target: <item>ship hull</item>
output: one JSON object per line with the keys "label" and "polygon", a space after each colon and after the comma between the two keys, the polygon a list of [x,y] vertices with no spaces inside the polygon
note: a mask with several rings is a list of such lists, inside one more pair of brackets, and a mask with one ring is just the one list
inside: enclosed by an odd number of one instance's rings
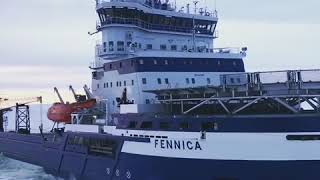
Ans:
{"label": "ship hull", "polygon": [[[179,179],[188,180],[194,180],[198,179],[205,180],[283,180],[313,180],[320,179],[320,175],[318,171],[320,168],[320,160],[246,160],[198,159],[191,157],[186,157],[182,158],[145,155],[122,152],[126,141],[124,137],[108,137],[118,143],[115,156],[111,157],[91,155],[82,149],[77,147],[71,148],[67,146],[71,145],[67,141],[68,136],[72,135],[65,133],[59,137],[56,135],[45,135],[48,141],[44,142],[42,136],[38,135],[21,135],[13,133],[0,133],[0,150],[5,156],[25,162],[43,167],[45,171],[51,174],[65,178],[73,177],[77,179],[86,180],[98,179],[117,180],[126,180],[130,179],[143,180],[175,180]],[[143,143],[153,143],[150,141],[138,140]],[[81,136],[81,133],[76,134]],[[56,138],[54,143],[53,138]],[[135,139],[132,143],[136,142]]]}

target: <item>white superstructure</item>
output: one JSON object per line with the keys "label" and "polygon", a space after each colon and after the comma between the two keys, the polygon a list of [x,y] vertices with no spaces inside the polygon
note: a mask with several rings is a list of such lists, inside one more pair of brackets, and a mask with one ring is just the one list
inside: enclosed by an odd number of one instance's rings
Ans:
{"label": "white superstructure", "polygon": [[100,99],[108,99],[109,105],[111,112],[119,112],[118,103],[117,98],[121,98],[125,88],[129,102],[135,104],[153,104],[156,100],[155,95],[143,92],[149,90],[171,88],[180,88],[210,85],[219,85],[221,81],[219,76],[223,73],[243,72],[244,70],[242,58],[246,55],[246,48],[241,49],[235,48],[215,48],[213,39],[217,38],[216,29],[218,19],[216,11],[210,12],[201,8],[191,14],[190,5],[188,5],[185,11],[179,10],[171,5],[168,1],[164,2],[156,0],[113,0],[109,1],[97,1],[97,5],[96,9],[99,16],[99,22],[97,25],[97,31],[102,33],[101,43],[96,44],[96,60],[90,67],[94,69],[92,87],[93,93]]}

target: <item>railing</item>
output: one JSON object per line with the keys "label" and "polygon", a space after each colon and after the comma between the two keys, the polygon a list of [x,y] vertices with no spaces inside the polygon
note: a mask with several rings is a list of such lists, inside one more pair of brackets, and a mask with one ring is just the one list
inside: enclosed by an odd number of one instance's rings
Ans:
{"label": "railing", "polygon": [[165,52],[171,52],[184,53],[188,53],[215,54],[227,55],[226,54],[240,55],[244,57],[246,56],[246,52],[240,50],[240,48],[222,48],[210,49],[206,49],[202,51],[197,51],[189,50],[191,51],[185,50],[177,50],[173,51],[173,50],[148,49],[130,48],[129,48],[124,51],[119,52],[117,51],[109,52],[108,50],[104,51],[104,48],[100,48],[97,52],[98,57],[99,56],[112,55],[122,55],[135,54],[139,52],[149,52],[147,51],[154,52],[160,52],[158,53]]}
{"label": "railing", "polygon": [[[259,85],[276,84],[287,84],[285,85],[290,86],[294,85],[297,86],[301,86],[305,83],[320,83],[320,69],[313,69],[311,70],[299,70],[277,71],[260,72],[248,73],[243,73],[229,74],[221,75],[222,85],[226,86],[249,85],[253,86],[256,85],[261,86]],[[237,82],[237,79],[239,79],[239,82]]]}
{"label": "railing", "polygon": [[[166,3],[159,4],[155,3],[152,3],[152,0],[97,0],[96,3],[97,6],[103,4],[103,3],[116,2],[126,2],[137,3],[150,8],[159,9],[163,10],[172,11],[180,13],[188,13],[188,12],[181,10],[177,10],[180,9],[174,6],[174,5]],[[204,8],[197,8],[200,10],[194,15],[206,16],[218,18],[218,13],[216,10],[212,12],[207,11],[203,11]],[[193,12],[195,11],[189,11],[189,13]]]}
{"label": "railing", "polygon": [[[193,33],[193,31],[192,27],[185,28],[181,27],[164,25],[153,24],[143,21],[139,19],[133,18],[124,18],[108,17],[103,23],[102,21],[100,26],[100,24],[97,24],[98,29],[106,25],[115,24],[120,24],[133,25],[144,29],[151,30],[167,31],[185,33],[189,33],[189,34]],[[196,34],[213,35],[213,32],[210,31],[205,29],[196,29]]]}

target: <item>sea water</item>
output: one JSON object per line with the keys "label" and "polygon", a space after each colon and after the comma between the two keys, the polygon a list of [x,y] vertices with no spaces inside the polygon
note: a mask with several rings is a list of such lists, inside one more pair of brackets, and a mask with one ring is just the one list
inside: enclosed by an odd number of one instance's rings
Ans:
{"label": "sea water", "polygon": [[[29,164],[14,160],[0,155],[0,180],[62,180],[61,178],[57,178],[44,172],[43,168]],[[53,123],[47,119],[46,115],[47,111],[50,106],[48,105],[43,105],[41,110],[41,105],[30,105],[31,128],[31,132],[39,132],[39,127],[41,123],[41,118],[43,123],[45,131],[49,131],[52,127]],[[8,120],[7,127],[6,125],[5,129],[10,130],[15,130],[15,108],[13,111],[7,114]]]}

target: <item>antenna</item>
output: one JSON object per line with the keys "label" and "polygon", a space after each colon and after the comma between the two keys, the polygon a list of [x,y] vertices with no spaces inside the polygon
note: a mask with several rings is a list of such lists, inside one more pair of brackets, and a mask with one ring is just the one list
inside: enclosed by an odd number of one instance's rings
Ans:
{"label": "antenna", "polygon": [[198,1],[193,1],[194,5],[194,14],[197,14],[197,4],[200,2]]}
{"label": "antenna", "polygon": [[217,11],[217,0],[214,0],[214,4],[215,12]]}
{"label": "antenna", "polygon": [[187,4],[187,13],[190,14],[190,4]]}

